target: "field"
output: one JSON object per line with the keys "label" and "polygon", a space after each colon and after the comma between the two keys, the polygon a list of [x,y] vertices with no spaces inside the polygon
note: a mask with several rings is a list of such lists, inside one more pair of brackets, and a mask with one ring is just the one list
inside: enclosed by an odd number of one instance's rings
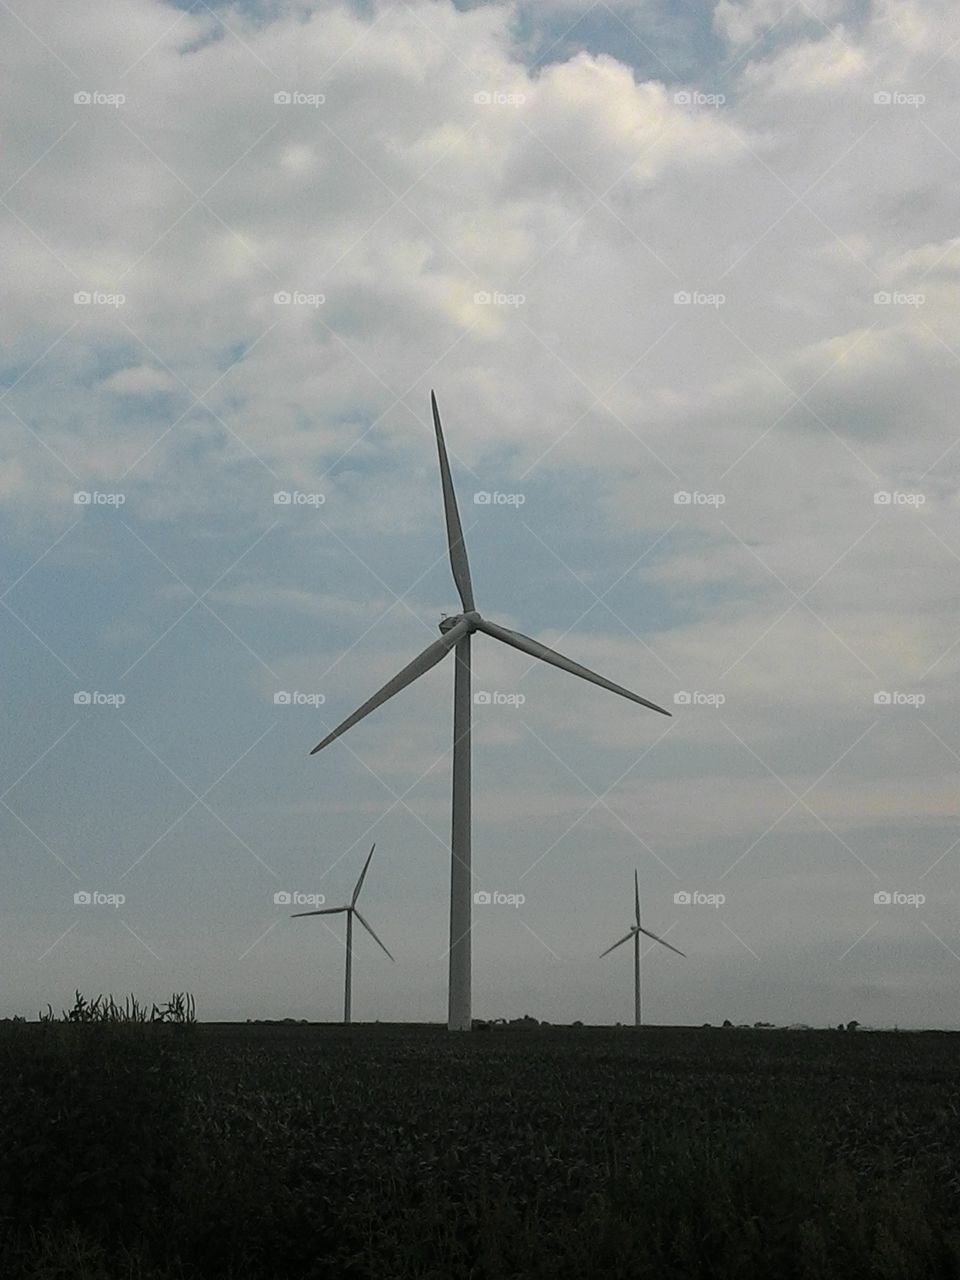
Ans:
{"label": "field", "polygon": [[0,1026],[2,1145],[0,1149],[0,1274],[44,1280],[307,1277],[448,1280],[452,1278],[725,1277],[729,1278],[960,1277],[960,1100],[957,1089],[960,1036],[936,1033],[854,1033],[652,1028],[502,1028],[456,1037],[431,1026],[328,1027],[299,1025],[77,1026],[55,1023]]}

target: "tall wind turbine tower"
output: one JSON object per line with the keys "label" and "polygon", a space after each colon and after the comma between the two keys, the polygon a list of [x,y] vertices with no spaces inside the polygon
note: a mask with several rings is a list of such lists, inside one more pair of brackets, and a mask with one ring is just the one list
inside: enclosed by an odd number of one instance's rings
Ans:
{"label": "tall wind turbine tower", "polygon": [[635,868],[635,923],[627,934],[601,954],[602,958],[632,938],[634,951],[634,1025],[638,1028],[642,1026],[641,989],[641,961],[640,940],[641,934],[654,940],[679,955],[684,956],[682,952],[660,937],[645,929],[641,925],[640,901],[638,883],[638,874]]}
{"label": "tall wind turbine tower", "polygon": [[312,749],[314,755],[438,663],[453,649],[455,657],[452,792],[448,1020],[449,1030],[470,1030],[472,1023],[471,982],[472,873],[471,864],[471,636],[479,632],[643,706],[668,716],[668,711],[527,636],[484,619],[476,609],[467,555],[435,394],[430,394],[439,462],[449,557],[453,578],[464,612],[440,621],[441,636]]}
{"label": "tall wind turbine tower", "polygon": [[355,917],[392,961],[395,959],[361,914],[356,905],[376,846],[373,844],[358,879],[349,904],[294,914],[291,918],[299,918],[307,916],[346,914],[347,920],[345,946],[344,1023],[350,1025],[352,1016],[352,972],[353,950],[353,918]]}

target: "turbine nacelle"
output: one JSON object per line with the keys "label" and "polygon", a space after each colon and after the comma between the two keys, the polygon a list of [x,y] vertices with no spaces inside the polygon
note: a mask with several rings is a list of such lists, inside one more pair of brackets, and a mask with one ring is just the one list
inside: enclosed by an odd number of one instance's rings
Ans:
{"label": "turbine nacelle", "polygon": [[625,943],[642,935],[660,944],[679,955],[686,957],[684,953],[662,938],[641,926],[633,925],[626,934],[605,951],[601,953],[601,959]]}
{"label": "turbine nacelle", "polygon": [[446,634],[462,621],[470,623],[470,633],[477,630],[479,625],[483,620],[479,612],[475,610],[471,610],[453,616],[443,615],[439,624],[439,629],[442,634]]}

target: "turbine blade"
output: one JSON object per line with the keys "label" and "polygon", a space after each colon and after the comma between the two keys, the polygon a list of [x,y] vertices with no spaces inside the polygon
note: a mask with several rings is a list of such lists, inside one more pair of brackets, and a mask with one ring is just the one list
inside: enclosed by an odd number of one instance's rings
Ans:
{"label": "turbine blade", "polygon": [[481,618],[476,623],[477,629],[519,650],[637,703],[665,715],[672,715],[669,711],[597,674],[580,664],[551,649],[540,642]]}
{"label": "turbine blade", "polygon": [[635,868],[635,904],[636,924],[639,929],[640,926],[640,903],[638,883],[638,873]]}
{"label": "turbine blade", "polygon": [[310,754],[315,754],[332,742],[378,707],[428,671],[442,659],[470,629],[470,624],[462,620],[430,645],[315,747]]}
{"label": "turbine blade", "polygon": [[395,962],[395,959],[387,948],[379,938],[369,924],[365,920],[356,908],[354,908],[354,913],[361,924],[374,939],[381,948],[390,959]]}
{"label": "turbine blade", "polygon": [[639,932],[661,944],[682,957],[686,958],[685,954],[674,946],[655,934],[644,928],[640,928]]}
{"label": "turbine blade", "polygon": [[341,913],[349,909],[342,906],[334,908],[327,908],[299,913],[293,913],[290,918],[300,918],[306,916],[314,916]]}
{"label": "turbine blade", "polygon": [[602,958],[630,939],[634,937],[637,931],[636,929],[632,928],[627,934],[601,954],[600,958]]}
{"label": "turbine blade", "polygon": [[438,450],[448,545],[452,573],[464,611],[473,611],[475,607],[470,573],[460,520],[435,394],[431,390],[431,403]]}
{"label": "turbine blade", "polygon": [[358,898],[371,860],[376,846],[374,842],[368,855],[355,888],[351,901],[351,906],[354,906]]}

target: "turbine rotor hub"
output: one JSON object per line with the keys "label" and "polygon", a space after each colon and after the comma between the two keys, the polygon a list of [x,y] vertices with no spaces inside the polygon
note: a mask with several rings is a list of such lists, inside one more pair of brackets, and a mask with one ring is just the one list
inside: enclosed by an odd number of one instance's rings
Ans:
{"label": "turbine rotor hub", "polygon": [[445,634],[455,627],[462,621],[466,621],[471,624],[471,631],[476,629],[476,623],[481,620],[481,616],[478,611],[473,610],[452,616],[442,616],[438,626],[441,633]]}

